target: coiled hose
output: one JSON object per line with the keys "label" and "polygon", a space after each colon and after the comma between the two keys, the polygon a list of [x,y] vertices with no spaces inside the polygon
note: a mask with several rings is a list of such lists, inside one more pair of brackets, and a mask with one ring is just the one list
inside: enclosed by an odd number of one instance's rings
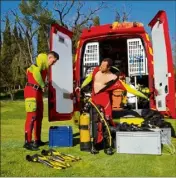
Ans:
{"label": "coiled hose", "polygon": [[109,138],[109,145],[111,148],[112,144],[112,139],[109,127],[105,119],[101,113],[100,112],[96,105],[91,101],[91,98],[87,101],[91,103],[93,107],[97,110],[98,114],[100,115],[101,121],[104,121],[106,127],[108,132]]}

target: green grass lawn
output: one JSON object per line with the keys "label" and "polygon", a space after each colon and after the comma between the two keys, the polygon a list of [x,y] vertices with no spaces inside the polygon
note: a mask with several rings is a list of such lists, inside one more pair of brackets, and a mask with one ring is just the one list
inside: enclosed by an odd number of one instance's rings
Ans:
{"label": "green grass lawn", "polygon": [[[121,176],[125,177],[129,176],[134,177],[145,176],[152,177],[156,176],[160,177],[165,176],[176,176],[176,155],[170,155],[165,148],[162,152],[169,154],[162,154],[161,156],[153,155],[135,155],[121,154],[115,153],[114,155],[110,156],[104,154],[103,149],[99,154],[95,155],[85,152],[81,152],[78,144],[73,147],[69,148],[57,148],[57,150],[74,155],[80,156],[82,160],[76,163],[72,163],[72,167],[64,170],[58,170],[46,167],[46,166],[41,164],[28,162],[24,159],[27,154],[33,154],[37,152],[28,151],[22,147],[24,143],[24,127],[25,119],[24,104],[23,100],[13,101],[5,101],[1,102],[1,176],[20,177],[20,176],[35,177],[50,176],[54,177],[67,176],[71,177],[74,176],[83,177],[108,176]],[[74,133],[78,133],[78,128],[74,125],[72,120],[70,121],[49,123],[47,116],[47,103],[45,100],[45,108],[43,124],[42,137],[42,141],[48,141],[48,136],[49,128],[52,124],[53,126],[62,125],[69,125],[73,127]],[[172,123],[176,131],[176,120],[168,120]],[[48,145],[41,147],[37,153],[41,152],[42,149],[48,149]],[[176,147],[176,138],[172,138],[172,142]]]}

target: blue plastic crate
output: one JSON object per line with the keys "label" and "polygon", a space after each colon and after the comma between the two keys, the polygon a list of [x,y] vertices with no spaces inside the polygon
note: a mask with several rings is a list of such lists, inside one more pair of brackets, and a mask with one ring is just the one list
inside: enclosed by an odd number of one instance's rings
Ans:
{"label": "blue plastic crate", "polygon": [[49,147],[69,147],[73,146],[73,136],[72,127],[70,126],[51,126],[49,130]]}

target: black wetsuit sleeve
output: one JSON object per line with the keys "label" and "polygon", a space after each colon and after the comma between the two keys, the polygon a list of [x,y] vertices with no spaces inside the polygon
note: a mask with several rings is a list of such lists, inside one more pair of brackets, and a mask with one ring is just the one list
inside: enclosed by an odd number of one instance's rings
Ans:
{"label": "black wetsuit sleeve", "polygon": [[105,90],[114,84],[119,80],[118,76],[115,80],[112,80],[106,83],[106,86],[100,90],[97,94],[98,94],[105,91]]}

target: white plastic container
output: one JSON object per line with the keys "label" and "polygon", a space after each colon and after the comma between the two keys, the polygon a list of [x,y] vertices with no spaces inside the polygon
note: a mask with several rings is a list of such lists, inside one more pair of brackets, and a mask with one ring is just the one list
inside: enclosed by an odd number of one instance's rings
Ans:
{"label": "white plastic container", "polygon": [[120,132],[116,132],[116,145],[117,153],[121,153],[136,154],[146,154],[161,155],[161,132],[159,131],[151,132],[153,131],[141,132],[124,132],[118,131]]}

